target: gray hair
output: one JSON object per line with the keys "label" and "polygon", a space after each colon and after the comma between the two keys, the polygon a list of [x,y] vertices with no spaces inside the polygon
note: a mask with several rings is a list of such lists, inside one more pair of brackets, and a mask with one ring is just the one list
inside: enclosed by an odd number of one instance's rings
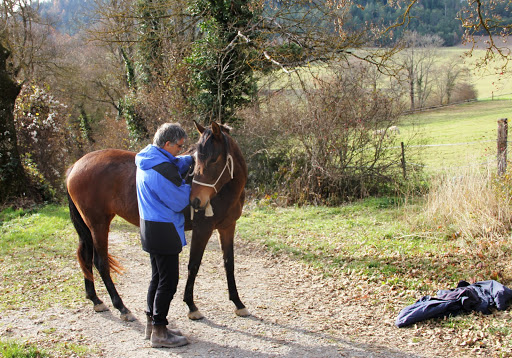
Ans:
{"label": "gray hair", "polygon": [[154,136],[153,145],[163,148],[166,142],[168,141],[172,144],[176,144],[180,140],[183,138],[187,138],[187,135],[184,129],[177,123],[165,123],[158,128]]}

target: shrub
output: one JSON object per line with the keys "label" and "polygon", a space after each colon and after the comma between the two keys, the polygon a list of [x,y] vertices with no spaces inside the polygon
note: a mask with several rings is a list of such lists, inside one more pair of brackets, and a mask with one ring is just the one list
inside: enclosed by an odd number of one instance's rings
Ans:
{"label": "shrub", "polygon": [[67,107],[61,103],[50,93],[49,89],[35,84],[29,84],[24,86],[16,102],[15,109],[15,121],[19,151],[24,162],[24,166],[32,182],[42,195],[44,200],[53,200],[57,192],[63,192],[63,177],[68,161],[68,147],[67,143],[69,136],[67,117]]}
{"label": "shrub", "polygon": [[478,96],[477,90],[475,89],[474,85],[466,82],[464,82],[459,84],[455,87],[453,96],[451,102],[455,103],[459,102],[472,100],[476,100]]}
{"label": "shrub", "polygon": [[250,170],[253,174],[250,182],[255,188],[276,190],[287,196],[291,203],[317,203],[336,204],[344,200],[393,191],[401,177],[400,150],[396,146],[398,133],[388,129],[396,125],[400,108],[399,101],[372,87],[373,80],[364,66],[353,66],[349,68],[337,67],[329,69],[327,78],[316,77],[311,88],[303,88],[301,96],[293,97],[285,92],[272,96],[259,110],[245,113],[245,123],[242,129]]}

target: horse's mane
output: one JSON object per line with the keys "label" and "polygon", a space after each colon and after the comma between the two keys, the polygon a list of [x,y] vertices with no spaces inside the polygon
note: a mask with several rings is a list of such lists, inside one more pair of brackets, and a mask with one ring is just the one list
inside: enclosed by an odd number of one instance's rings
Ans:
{"label": "horse's mane", "polygon": [[211,158],[215,158],[222,154],[226,155],[225,154],[229,147],[229,142],[226,134],[230,134],[231,128],[232,127],[222,124],[220,125],[223,136],[224,144],[222,151],[219,151],[213,144],[213,131],[209,128],[205,129],[199,141],[196,146],[196,152],[202,156],[202,160],[206,160]]}

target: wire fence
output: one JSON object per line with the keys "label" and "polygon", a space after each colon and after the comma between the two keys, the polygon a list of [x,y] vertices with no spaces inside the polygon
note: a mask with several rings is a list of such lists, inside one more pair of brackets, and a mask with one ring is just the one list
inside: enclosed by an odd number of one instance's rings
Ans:
{"label": "wire fence", "polygon": [[[405,149],[420,148],[433,148],[452,147],[467,146],[469,149],[465,152],[468,154],[467,158],[459,157],[455,159],[457,164],[451,163],[447,163],[444,165],[436,165],[421,163],[416,163],[413,161],[408,161],[401,166],[408,167],[406,166],[420,168],[435,173],[461,170],[465,168],[475,168],[479,167],[486,168],[496,168],[498,171],[498,159],[500,156],[506,158],[506,154],[498,154],[498,140],[483,140],[481,141],[477,141],[453,143],[432,144],[414,145],[408,145]],[[481,146],[490,143],[496,143],[495,147],[484,152],[478,150],[474,150],[477,145]],[[395,146],[389,148],[397,149],[401,149],[401,146]],[[451,154],[445,152],[448,157]],[[478,155],[474,154],[478,152],[482,152]],[[512,141],[506,141],[507,144]]]}

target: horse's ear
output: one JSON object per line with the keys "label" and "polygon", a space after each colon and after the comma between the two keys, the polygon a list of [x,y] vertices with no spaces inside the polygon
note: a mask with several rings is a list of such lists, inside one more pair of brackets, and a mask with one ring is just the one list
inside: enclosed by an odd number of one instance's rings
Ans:
{"label": "horse's ear", "polygon": [[213,121],[211,125],[212,130],[214,137],[218,139],[218,138],[222,138],[221,128],[220,125]]}
{"label": "horse's ear", "polygon": [[201,135],[205,130],[205,128],[198,123],[198,122],[194,120],[194,123],[196,128]]}
{"label": "horse's ear", "polygon": [[224,124],[223,124],[220,126],[222,131],[225,133],[230,134],[230,132],[232,128]]}

